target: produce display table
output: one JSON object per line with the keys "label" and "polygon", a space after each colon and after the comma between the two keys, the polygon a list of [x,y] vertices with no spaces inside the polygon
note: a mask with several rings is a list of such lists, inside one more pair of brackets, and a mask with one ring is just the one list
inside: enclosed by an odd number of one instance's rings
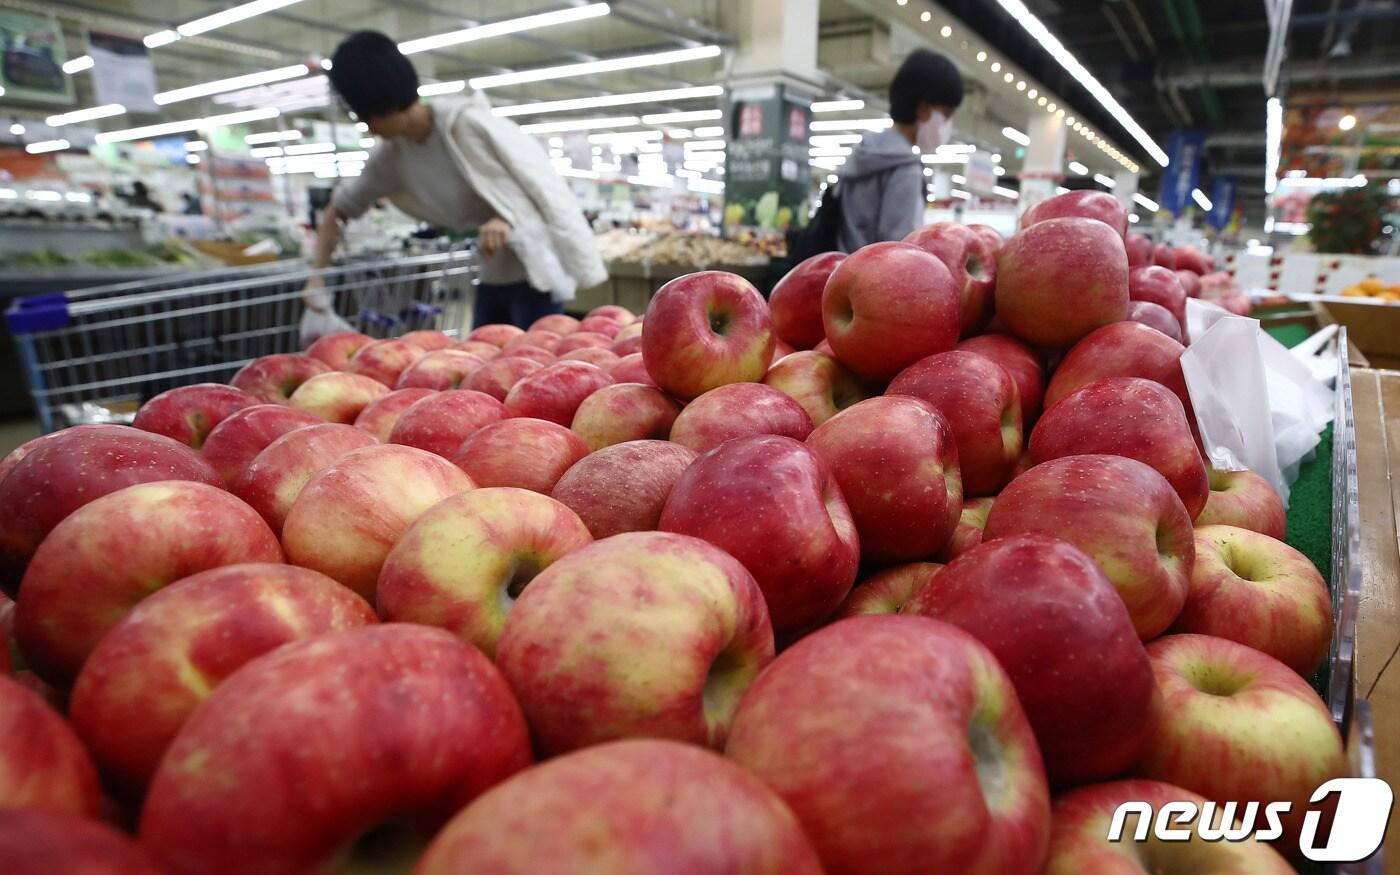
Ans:
{"label": "produce display table", "polygon": [[[1354,675],[1355,697],[1370,700],[1373,711],[1377,773],[1394,787],[1400,786],[1400,665],[1393,660],[1400,648],[1400,543],[1396,540],[1400,518],[1400,446],[1400,371],[1357,369],[1352,371],[1361,530],[1361,598],[1357,624]],[[1400,818],[1391,817],[1387,835],[1386,873],[1400,873]]]}

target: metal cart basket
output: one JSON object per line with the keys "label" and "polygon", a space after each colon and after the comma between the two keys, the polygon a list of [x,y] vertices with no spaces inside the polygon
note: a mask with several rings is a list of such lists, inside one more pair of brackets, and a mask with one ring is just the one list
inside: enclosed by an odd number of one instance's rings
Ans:
{"label": "metal cart basket", "polygon": [[[284,264],[211,271],[18,299],[6,315],[43,431],[47,432],[83,421],[83,405],[130,410],[155,394],[179,385],[198,382],[227,382],[241,366],[259,356],[298,350],[303,286],[317,272],[305,267],[290,269]],[[475,254],[467,250],[350,263],[320,271],[336,312],[358,330],[375,337],[394,336],[414,329],[435,328],[458,337],[466,324],[476,270]]]}

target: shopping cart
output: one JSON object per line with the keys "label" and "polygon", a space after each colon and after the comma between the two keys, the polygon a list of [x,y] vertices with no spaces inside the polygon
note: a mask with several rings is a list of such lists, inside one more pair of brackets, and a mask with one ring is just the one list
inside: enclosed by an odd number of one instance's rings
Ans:
{"label": "shopping cart", "polygon": [[[267,265],[190,274],[17,299],[5,316],[44,432],[130,410],[159,392],[190,382],[227,382],[240,367],[258,356],[298,350],[303,286],[317,272],[305,267],[289,270],[286,265]],[[414,329],[437,328],[457,337],[465,328],[478,266],[472,249],[349,263],[320,271],[336,312],[358,330],[375,337],[394,336]]]}

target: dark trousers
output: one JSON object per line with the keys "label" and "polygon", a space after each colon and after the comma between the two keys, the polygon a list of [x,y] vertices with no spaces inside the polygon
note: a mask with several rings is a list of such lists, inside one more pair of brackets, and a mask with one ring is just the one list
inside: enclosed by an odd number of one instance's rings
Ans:
{"label": "dark trousers", "polygon": [[496,285],[480,283],[476,288],[476,294],[473,312],[473,328],[496,323],[511,324],[526,330],[539,317],[563,312],[563,305],[554,301],[549,294],[533,288],[526,282]]}

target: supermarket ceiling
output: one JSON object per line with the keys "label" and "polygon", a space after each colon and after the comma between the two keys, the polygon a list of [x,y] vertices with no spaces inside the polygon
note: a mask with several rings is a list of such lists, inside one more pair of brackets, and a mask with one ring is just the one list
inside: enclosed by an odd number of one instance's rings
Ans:
{"label": "supermarket ceiling", "polygon": [[[1270,33],[1263,0],[1088,0],[1023,0],[1025,5],[1141,128],[1136,134],[1010,13],[1022,0],[821,0],[819,61],[830,90],[878,98],[900,57],[916,44],[932,44],[953,56],[968,76],[977,111],[957,121],[977,142],[997,142],[1002,126],[1021,127],[1037,104],[1024,99],[1037,91],[1074,113],[1098,136],[1070,142],[1073,155],[1096,170],[1114,170],[1113,150],[1153,171],[1151,143],[1164,146],[1170,130],[1181,127],[1208,128],[1208,169],[1262,182],[1264,159],[1264,96],[1260,81]],[[173,90],[294,65],[329,55],[344,35],[361,28],[380,29],[404,40],[436,36],[486,24],[591,5],[577,0],[262,0],[269,12],[186,36],[152,50],[160,89]],[[425,81],[450,83],[539,68],[658,53],[732,46],[747,0],[616,0],[604,16],[584,15],[538,28],[420,50],[413,57]],[[1295,0],[1281,87],[1291,94],[1394,93],[1400,86],[1400,8],[1390,0]],[[241,6],[217,0],[0,0],[0,9],[54,13],[64,25],[69,58],[84,55],[87,30],[146,37]],[[669,89],[724,81],[731,52],[596,74],[494,85],[490,94],[497,105]],[[103,130],[228,111],[271,98],[291,106],[324,100],[324,78],[314,75],[223,95],[190,97],[164,106],[161,116],[110,118],[92,123]],[[627,112],[681,111],[699,107],[693,100],[660,99]],[[76,108],[92,107],[91,84],[78,72]],[[0,114],[46,111],[0,97]],[[988,120],[979,127],[970,123],[974,114]]]}

